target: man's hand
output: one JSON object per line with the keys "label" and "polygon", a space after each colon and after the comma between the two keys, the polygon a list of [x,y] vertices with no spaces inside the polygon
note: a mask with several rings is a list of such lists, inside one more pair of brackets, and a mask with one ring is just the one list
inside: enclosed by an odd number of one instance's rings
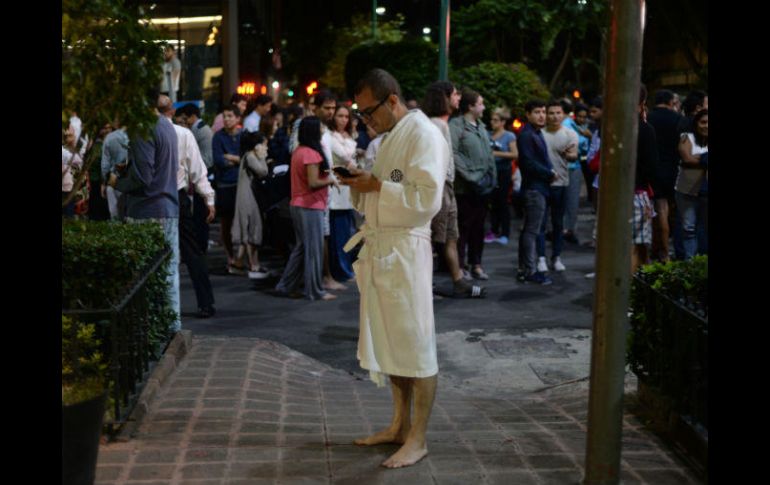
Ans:
{"label": "man's hand", "polygon": [[341,183],[348,186],[361,193],[374,192],[379,192],[381,188],[382,183],[369,172],[359,169],[354,169],[350,172],[355,176],[351,177],[340,177]]}
{"label": "man's hand", "polygon": [[235,165],[239,163],[241,158],[236,155],[228,154],[226,154],[222,157],[226,160],[230,162],[230,165]]}
{"label": "man's hand", "polygon": [[208,208],[208,215],[206,221],[207,223],[211,223],[214,219],[216,214],[215,206],[213,205],[209,205]]}
{"label": "man's hand", "polygon": [[108,179],[107,184],[111,187],[115,188],[118,178],[116,174],[112,172],[111,171],[108,175]]}

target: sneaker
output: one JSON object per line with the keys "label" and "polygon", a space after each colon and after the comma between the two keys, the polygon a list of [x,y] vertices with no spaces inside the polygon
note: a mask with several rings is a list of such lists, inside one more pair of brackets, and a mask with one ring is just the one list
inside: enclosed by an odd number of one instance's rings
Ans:
{"label": "sneaker", "polygon": [[566,268],[559,257],[555,257],[553,261],[553,267],[556,272],[562,272],[566,270]]}
{"label": "sneaker", "polygon": [[468,283],[462,279],[454,282],[452,297],[455,298],[484,298],[486,295],[486,290],[484,287],[477,285]]}
{"label": "sneaker", "polygon": [[539,257],[538,259],[537,268],[537,272],[546,273],[548,272],[548,268],[545,257]]}
{"label": "sneaker", "polygon": [[508,237],[504,236],[500,236],[497,240],[498,243],[502,245],[506,245],[510,242],[509,241]]}
{"label": "sneaker", "polygon": [[585,278],[588,279],[594,279],[595,277],[595,272],[593,272],[585,274]]}
{"label": "sneaker", "polygon": [[202,319],[209,318],[215,315],[216,311],[214,307],[210,306],[206,308],[199,308],[198,311],[195,316]]}
{"label": "sneaker", "polygon": [[228,274],[237,275],[244,275],[248,273],[245,269],[230,265],[228,265],[227,270]]}
{"label": "sneaker", "polygon": [[497,237],[495,236],[493,232],[489,231],[485,236],[484,238],[484,242],[487,243],[497,242]]}
{"label": "sneaker", "polygon": [[563,239],[564,241],[572,244],[579,245],[579,241],[578,239],[573,232],[567,231],[565,231]]}
{"label": "sneaker", "polygon": [[472,281],[473,278],[472,277],[469,271],[465,269],[462,269],[462,278],[467,281]]}
{"label": "sneaker", "polygon": [[249,271],[248,274],[248,278],[252,280],[260,280],[265,279],[269,277],[269,273],[264,271],[260,269],[259,271]]}
{"label": "sneaker", "polygon": [[553,283],[552,279],[542,272],[538,271],[538,272],[532,274],[526,277],[525,280],[527,282],[539,284],[544,286],[546,285],[550,285]]}

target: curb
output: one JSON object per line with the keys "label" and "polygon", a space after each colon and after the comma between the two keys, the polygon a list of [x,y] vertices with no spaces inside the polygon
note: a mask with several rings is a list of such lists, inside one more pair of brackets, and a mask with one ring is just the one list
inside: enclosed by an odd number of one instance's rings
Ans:
{"label": "curb", "polygon": [[152,370],[136,404],[119,433],[114,439],[115,442],[126,442],[132,439],[138,430],[139,423],[149,410],[152,403],[160,390],[167,382],[169,377],[185,357],[192,347],[192,330],[180,330],[174,336],[160,359]]}

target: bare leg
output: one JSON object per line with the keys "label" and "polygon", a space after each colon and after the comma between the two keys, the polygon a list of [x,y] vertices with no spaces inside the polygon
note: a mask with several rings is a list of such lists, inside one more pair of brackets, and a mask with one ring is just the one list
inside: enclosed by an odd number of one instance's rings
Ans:
{"label": "bare leg", "polygon": [[411,405],[412,385],[410,378],[395,376],[390,376],[393,399],[393,418],[390,426],[384,430],[362,439],[355,440],[354,443],[358,445],[373,445],[387,443],[394,443],[403,444],[410,430],[411,422]]}
{"label": "bare leg", "polygon": [[649,264],[649,255],[648,246],[641,244],[635,244],[632,248],[631,266],[631,270],[632,276],[641,265]]}
{"label": "bare leg", "polygon": [[457,240],[447,240],[445,246],[445,257],[447,264],[452,276],[453,281],[459,281],[462,277],[462,272],[459,263],[459,258],[457,250]]}
{"label": "bare leg", "polygon": [[382,465],[388,468],[399,468],[413,465],[428,454],[427,445],[425,436],[428,422],[434,401],[437,384],[437,375],[426,378],[418,378],[410,379],[414,396],[414,418],[411,428],[403,445],[398,451],[385,461]]}
{"label": "bare leg", "polygon": [[324,275],[322,285],[324,289],[329,290],[333,290],[338,291],[347,289],[346,286],[336,281],[332,276],[330,271],[329,260],[328,251],[329,253],[328,244],[329,237],[325,235],[324,240],[323,265],[323,273]]}
{"label": "bare leg", "polygon": [[247,244],[246,246],[248,254],[249,265],[251,271],[258,271],[260,266],[258,258],[258,251],[256,246],[252,244]]}

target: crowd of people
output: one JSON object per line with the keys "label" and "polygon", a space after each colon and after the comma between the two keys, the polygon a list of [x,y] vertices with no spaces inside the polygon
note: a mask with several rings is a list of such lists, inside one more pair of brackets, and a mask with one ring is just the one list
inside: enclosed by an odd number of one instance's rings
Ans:
{"label": "crowd of people", "polygon": [[[255,280],[279,279],[273,290],[276,295],[328,300],[354,282],[358,247],[350,248],[348,242],[367,221],[356,208],[344,174],[376,170],[378,149],[388,133],[378,133],[372,114],[382,107],[382,102],[369,111],[358,111],[351,101],[342,102],[328,91],[313,94],[306,103],[280,107],[267,95],[249,97],[235,93],[209,127],[195,103],[175,108],[168,96],[159,95],[158,114],[173,126],[178,172],[171,183],[176,186],[178,208],[131,215],[128,193],[134,191],[130,165],[136,154],[119,119],[104,127],[93,141],[79,135],[81,122],[75,113],[62,137],[62,196],[70,201],[62,210],[67,218],[86,213],[92,219],[172,218],[178,224],[176,253],[188,267],[198,300],[199,318],[214,315],[214,297],[208,273],[209,224],[217,217],[220,225],[220,242],[228,260],[225,272]],[[566,244],[579,245],[577,226],[582,193],[597,211],[601,140],[602,98],[598,97],[587,104],[566,100],[530,100],[525,106],[526,124],[515,130],[509,107],[491,106],[488,127],[483,120],[486,109],[483,93],[442,80],[430,85],[414,110],[421,110],[441,132],[449,149],[440,210],[431,223],[431,237],[438,264],[453,277],[453,297],[485,297],[484,244],[510,244],[512,219],[520,220],[517,280],[542,285],[553,284],[549,271],[564,272],[568,264],[562,254]],[[677,94],[665,89],[655,93],[653,106],[649,111],[644,86],[639,98],[639,132],[634,197],[632,271],[651,260],[685,259],[707,252],[708,144],[707,94],[695,90],[680,103]],[[280,252],[286,263],[281,275],[260,263],[260,248],[267,246]],[[87,155],[95,158],[79,194],[70,194]]]}

